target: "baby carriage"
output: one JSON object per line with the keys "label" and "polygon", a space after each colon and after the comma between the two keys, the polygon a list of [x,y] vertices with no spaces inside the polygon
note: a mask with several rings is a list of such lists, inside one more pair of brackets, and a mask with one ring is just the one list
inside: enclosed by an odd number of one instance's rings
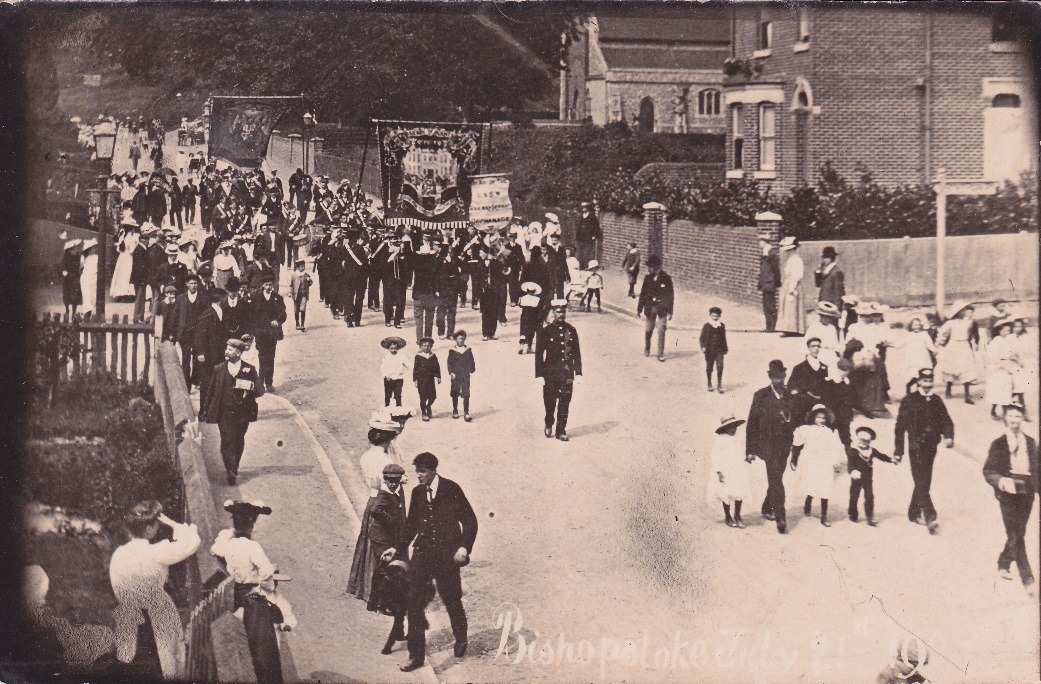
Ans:
{"label": "baby carriage", "polygon": [[587,292],[587,279],[591,272],[584,270],[571,272],[571,282],[565,285],[565,296],[569,303],[574,302],[579,305],[571,310],[581,310],[584,299]]}

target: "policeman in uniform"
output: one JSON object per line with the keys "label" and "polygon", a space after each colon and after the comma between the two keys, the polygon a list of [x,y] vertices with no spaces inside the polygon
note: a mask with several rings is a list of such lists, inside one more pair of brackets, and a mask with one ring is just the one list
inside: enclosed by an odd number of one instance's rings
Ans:
{"label": "policeman in uniform", "polygon": [[909,458],[914,487],[908,513],[909,521],[927,525],[931,534],[938,534],[937,514],[930,496],[933,467],[938,445],[943,438],[947,449],[953,448],[954,428],[952,420],[942,399],[933,393],[934,371],[930,368],[923,368],[918,373],[918,391],[907,394],[901,402],[896,420],[894,457],[902,458],[905,448],[905,433],[909,447]]}
{"label": "policeman in uniform", "polygon": [[538,381],[544,385],[543,394],[545,409],[545,426],[544,433],[547,438],[554,436],[553,428],[556,423],[555,437],[561,441],[569,441],[566,428],[575,379],[582,376],[581,355],[577,330],[566,322],[567,299],[553,299],[550,304],[555,313],[555,320],[537,332],[536,342],[535,374]]}

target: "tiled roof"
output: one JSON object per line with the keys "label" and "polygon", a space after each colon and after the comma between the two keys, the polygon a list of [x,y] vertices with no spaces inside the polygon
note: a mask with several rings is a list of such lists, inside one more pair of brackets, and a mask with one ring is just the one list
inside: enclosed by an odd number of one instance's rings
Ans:
{"label": "tiled roof", "polygon": [[614,47],[601,45],[601,47],[608,69],[663,69],[686,70],[722,70],[724,61],[729,57],[729,48],[688,49],[662,48],[644,48]]}
{"label": "tiled roof", "polygon": [[660,42],[688,42],[716,44],[730,44],[730,16],[728,8],[717,6],[688,6],[679,7],[630,7],[623,10],[605,11],[596,15],[599,28],[599,36],[601,43],[617,41]]}

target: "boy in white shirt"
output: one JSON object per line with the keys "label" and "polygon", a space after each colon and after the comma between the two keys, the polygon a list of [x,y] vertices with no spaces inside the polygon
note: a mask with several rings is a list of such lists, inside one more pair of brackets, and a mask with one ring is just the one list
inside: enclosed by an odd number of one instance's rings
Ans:
{"label": "boy in white shirt", "polygon": [[405,339],[395,336],[385,338],[381,343],[381,347],[388,350],[381,363],[381,372],[384,382],[385,406],[390,406],[390,401],[393,395],[397,406],[402,406],[402,392],[405,376],[410,373],[411,369],[405,356],[398,353],[406,344]]}

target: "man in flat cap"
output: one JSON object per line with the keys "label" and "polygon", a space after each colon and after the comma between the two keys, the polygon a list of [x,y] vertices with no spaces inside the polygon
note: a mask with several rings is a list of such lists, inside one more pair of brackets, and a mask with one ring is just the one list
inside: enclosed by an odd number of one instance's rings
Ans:
{"label": "man in flat cap", "polygon": [[906,435],[914,487],[908,511],[908,517],[911,522],[927,525],[931,534],[938,534],[937,513],[930,496],[933,468],[938,446],[942,439],[948,449],[953,447],[954,429],[953,422],[942,399],[933,393],[934,381],[934,371],[930,368],[922,368],[918,375],[918,391],[908,393],[900,403],[895,428],[895,441],[894,456],[898,458],[904,456]]}
{"label": "man in flat cap", "polygon": [[768,367],[769,386],[754,392],[746,429],[746,460],[750,463],[759,458],[765,462],[768,482],[768,490],[760,511],[765,519],[775,521],[780,534],[787,534],[783,477],[791,450],[794,432],[799,423],[797,416],[798,405],[796,399],[785,385],[787,370],[781,360],[771,360]]}
{"label": "man in flat cap", "polygon": [[209,375],[204,393],[205,402],[200,405],[199,419],[203,422],[217,424],[221,439],[221,454],[226,469],[228,484],[234,485],[244,449],[244,442],[249,423],[254,422],[258,416],[257,397],[264,395],[264,386],[255,368],[241,360],[241,355],[246,346],[240,339],[232,338],[226,341],[225,361],[213,368]]}
{"label": "man in flat cap", "polygon": [[535,373],[537,380],[543,384],[543,394],[545,410],[545,422],[544,433],[547,438],[554,437],[565,442],[569,440],[566,430],[575,379],[582,376],[582,365],[579,338],[575,327],[566,322],[567,299],[553,299],[550,304],[555,314],[554,320],[536,333],[536,348]]}
{"label": "man in flat cap", "polygon": [[275,277],[271,274],[266,274],[263,278],[259,293],[252,297],[249,307],[250,319],[249,328],[255,338],[260,363],[259,373],[267,391],[272,391],[277,342],[284,338],[282,324],[287,320],[287,311],[284,299],[275,289]]}
{"label": "man in flat cap", "polygon": [[280,574],[268,558],[261,545],[252,538],[254,527],[259,515],[271,515],[272,509],[261,502],[229,501],[224,501],[224,509],[232,514],[233,528],[222,530],[211,547],[211,553],[219,559],[234,582],[233,606],[236,612],[240,610],[253,666],[258,684],[279,684],[283,681],[279,647],[275,626],[287,618],[279,608],[276,590],[278,580],[286,581],[289,577]]}
{"label": "man in flat cap", "polygon": [[[461,487],[455,482],[439,476],[437,472],[438,461],[435,455],[424,451],[413,460],[419,483],[413,490],[401,548],[405,549],[414,542],[408,581],[408,602],[407,615],[410,628],[408,636],[409,661],[399,668],[405,673],[424,666],[426,652],[425,631],[415,626],[424,624],[424,609],[428,599],[426,584],[433,578],[448,613],[455,641],[454,654],[459,659],[465,655],[468,644],[468,624],[462,601],[460,568],[468,564],[478,529],[477,518]],[[392,560],[397,552],[396,548],[389,548],[381,557],[386,561]]]}

